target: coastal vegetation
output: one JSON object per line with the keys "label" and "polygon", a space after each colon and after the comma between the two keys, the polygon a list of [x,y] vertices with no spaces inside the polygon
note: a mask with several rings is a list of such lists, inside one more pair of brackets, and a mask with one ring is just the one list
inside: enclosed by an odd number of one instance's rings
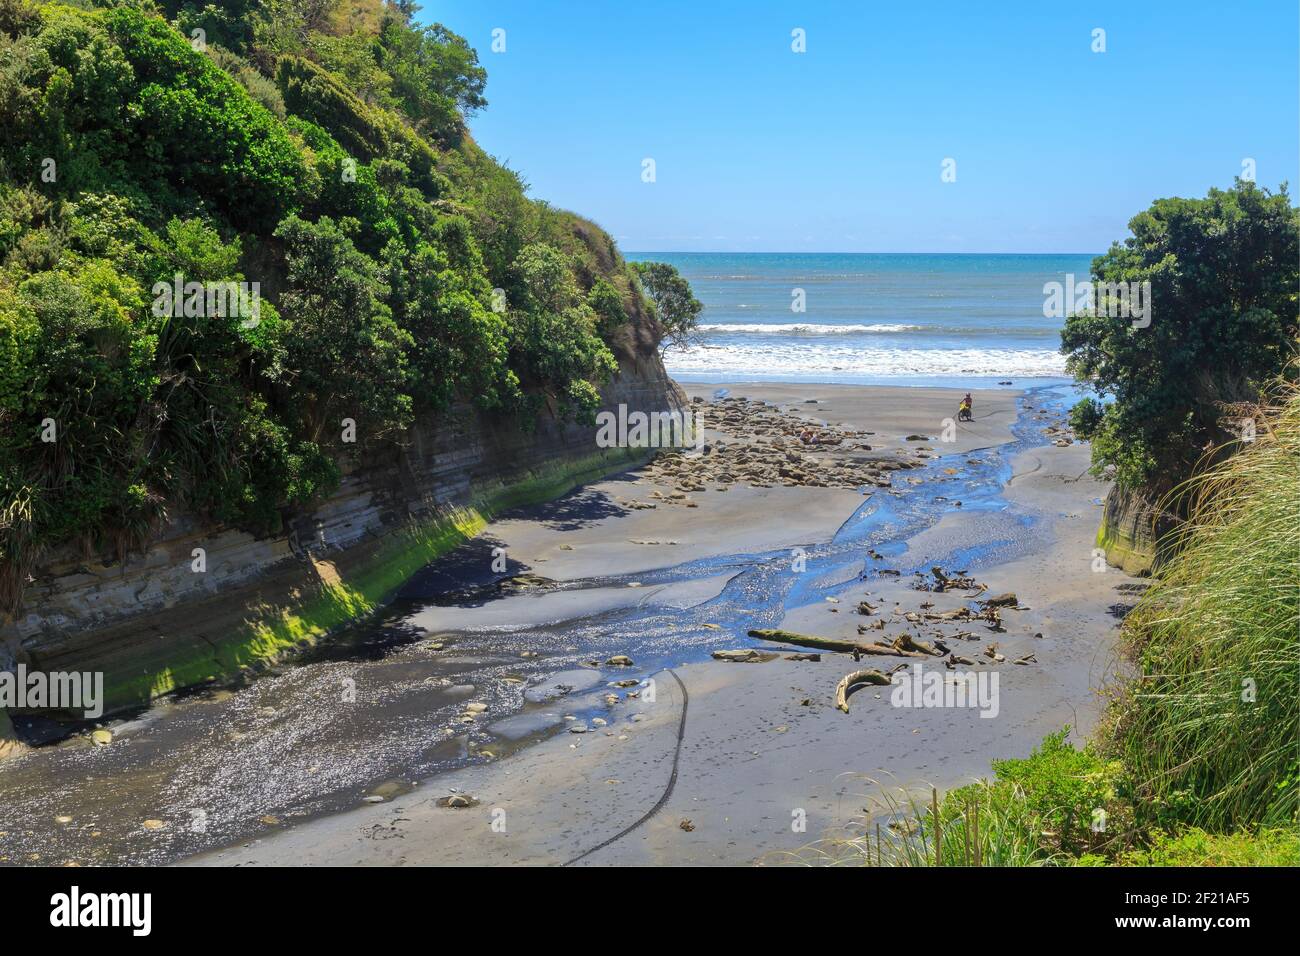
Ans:
{"label": "coastal vegetation", "polygon": [[[1085,398],[1076,409],[1071,423],[1092,445],[1094,467],[1123,486],[1157,499],[1190,477],[1207,451],[1228,456],[1242,436],[1243,411],[1294,360],[1298,333],[1297,291],[1300,286],[1300,211],[1292,205],[1285,184],[1276,193],[1240,179],[1230,190],[1211,189],[1205,199],[1162,198],[1129,222],[1131,236],[1092,262],[1093,303],[1067,316],[1061,339],[1070,370],[1080,381],[1111,400],[1104,405]],[[1145,282],[1148,314],[1139,322],[1109,299]]]}
{"label": "coastal vegetation", "polygon": [[[632,340],[629,316],[652,314],[637,277],[599,227],[528,197],[520,175],[487,156],[467,133],[463,117],[485,106],[486,74],[466,41],[440,25],[417,26],[412,3],[365,0],[236,0],[207,4],[169,0],[80,0],[71,4],[0,0],[0,613],[17,609],[27,576],[42,549],[67,541],[122,558],[182,509],[258,535],[279,532],[287,515],[332,491],[348,462],[401,446],[413,422],[465,402],[508,427],[531,428],[542,409],[586,421]],[[210,307],[210,289],[232,284],[255,293],[255,312]],[[159,308],[159,289],[186,289],[184,302]]]}

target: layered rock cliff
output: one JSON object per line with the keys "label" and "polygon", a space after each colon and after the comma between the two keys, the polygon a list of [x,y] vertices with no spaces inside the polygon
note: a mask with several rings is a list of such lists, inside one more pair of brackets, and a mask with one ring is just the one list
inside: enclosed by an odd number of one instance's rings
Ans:
{"label": "layered rock cliff", "polygon": [[[282,535],[260,538],[181,513],[144,552],[120,562],[107,555],[84,554],[67,545],[49,554],[31,576],[20,615],[0,629],[5,657],[45,671],[103,671],[108,711],[139,705],[159,694],[227,675],[318,637],[376,608],[416,569],[471,535],[499,510],[560,495],[579,483],[633,465],[645,456],[636,449],[598,449],[595,428],[562,421],[548,408],[531,432],[459,405],[447,414],[418,422],[401,452],[351,468],[334,495],[291,516]],[[621,371],[602,391],[604,407],[654,411],[684,408],[684,394],[665,374],[643,319],[631,326],[619,354]]]}

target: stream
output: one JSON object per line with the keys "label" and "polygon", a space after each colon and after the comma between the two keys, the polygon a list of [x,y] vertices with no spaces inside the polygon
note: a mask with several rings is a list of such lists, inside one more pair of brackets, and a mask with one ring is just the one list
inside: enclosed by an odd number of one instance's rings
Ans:
{"label": "stream", "polygon": [[[491,532],[421,570],[382,612],[238,687],[216,687],[170,696],[138,714],[111,723],[115,741],[96,748],[81,734],[50,742],[0,766],[0,864],[157,864],[262,835],[272,829],[434,784],[427,778],[468,762],[496,759],[564,729],[564,714],[586,719],[599,715],[608,680],[645,677],[666,666],[705,659],[715,649],[748,645],[750,628],[779,627],[787,611],[837,596],[888,568],[906,577],[938,563],[949,569],[975,569],[1031,554],[1041,540],[1032,518],[1010,507],[1003,496],[1016,453],[1045,443],[1042,426],[1059,421],[1076,394],[1070,385],[1030,388],[1020,399],[1011,443],[932,459],[922,469],[894,472],[896,491],[876,489],[826,543],[803,544],[804,572],[791,574],[792,550],[717,556],[624,576],[596,577],[561,583],[561,590],[662,585],[728,576],[719,594],[688,609],[635,605],[545,626],[450,631],[427,628],[441,606],[479,607],[500,595],[494,577],[470,571],[489,567],[489,561],[467,559],[466,549],[489,549]],[[1005,533],[975,549],[927,555],[923,568],[898,565],[908,540],[957,508],[998,513]],[[636,662],[619,673],[583,665],[618,653]],[[488,706],[472,723],[460,718],[470,699]],[[555,503],[517,511],[514,516],[544,516]],[[531,570],[515,565],[497,579]]]}

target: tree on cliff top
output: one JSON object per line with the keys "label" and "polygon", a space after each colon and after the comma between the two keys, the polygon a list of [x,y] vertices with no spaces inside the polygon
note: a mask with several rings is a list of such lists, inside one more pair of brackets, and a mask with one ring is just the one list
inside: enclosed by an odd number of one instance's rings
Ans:
{"label": "tree on cliff top", "polygon": [[653,304],[656,316],[663,329],[662,348],[687,345],[695,331],[703,304],[696,299],[689,284],[671,264],[656,262],[634,262],[633,266],[644,290]]}
{"label": "tree on cliff top", "polygon": [[[1068,316],[1062,334],[1062,351],[1068,355],[1068,367],[1077,378],[1114,397],[1091,432],[1094,469],[1113,466],[1118,483],[1159,496],[1189,476],[1205,452],[1241,436],[1232,405],[1255,400],[1262,385],[1284,373],[1296,350],[1300,212],[1291,204],[1285,184],[1275,193],[1239,179],[1231,190],[1212,189],[1204,199],[1162,198],[1129,221],[1132,236],[1092,262],[1092,281],[1112,292],[1112,302],[1100,295],[1090,308]],[[1148,282],[1147,314],[1139,320],[1112,305],[1115,288],[1136,290]]]}

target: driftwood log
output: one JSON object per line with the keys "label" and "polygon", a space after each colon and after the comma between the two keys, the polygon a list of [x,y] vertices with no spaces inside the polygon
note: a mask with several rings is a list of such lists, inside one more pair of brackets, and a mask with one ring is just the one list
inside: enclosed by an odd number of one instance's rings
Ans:
{"label": "driftwood log", "polygon": [[848,697],[852,686],[860,684],[889,685],[891,680],[879,671],[872,669],[865,669],[852,672],[841,679],[837,686],[835,694],[835,706],[844,713],[849,713]]}
{"label": "driftwood log", "polygon": [[863,642],[808,635],[777,629],[756,629],[748,631],[749,636],[776,642],[850,654],[855,653],[870,655],[916,658],[926,658],[934,655],[919,651],[909,650],[889,645],[871,642]]}

